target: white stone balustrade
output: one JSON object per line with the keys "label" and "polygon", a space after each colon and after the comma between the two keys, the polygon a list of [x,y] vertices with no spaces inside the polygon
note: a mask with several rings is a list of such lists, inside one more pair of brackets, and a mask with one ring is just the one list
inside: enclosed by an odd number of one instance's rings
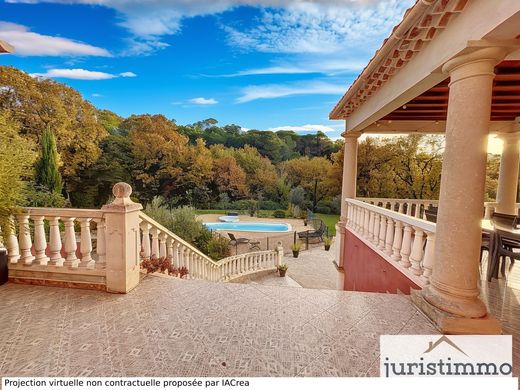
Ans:
{"label": "white stone balustrade", "polygon": [[[415,210],[423,210],[415,205],[426,206],[433,201],[423,201],[409,205],[405,202],[399,205],[396,201],[391,206],[394,210],[387,210],[386,206],[393,202],[378,202],[381,206],[363,200],[347,199],[347,217],[346,228],[352,232],[376,253],[398,269],[420,287],[427,286],[432,272],[436,225],[423,219],[421,213],[416,214]],[[406,209],[412,210],[407,216]],[[401,212],[394,211],[401,207]]]}
{"label": "white stone balustrade", "polygon": [[425,211],[430,206],[438,207],[438,200],[405,199],[381,198],[372,198],[358,197],[357,199],[376,206],[402,213],[406,215],[413,216],[416,218],[426,219]]}
{"label": "white stone balustrade", "polygon": [[216,262],[196,248],[167,229],[142,212],[139,214],[141,235],[141,248],[140,252],[142,258],[159,257],[167,257],[175,267],[186,267],[189,273],[187,277],[191,279],[201,279],[211,281],[227,281],[248,274],[265,270],[274,269],[280,264],[283,254],[283,249],[280,244],[273,250],[253,252],[229,257]]}
{"label": "white stone balustrade", "polygon": [[[54,270],[65,267],[72,269],[82,267],[92,269],[96,267],[100,268],[105,262],[105,241],[103,213],[99,210],[38,208],[24,208],[21,213],[12,218],[11,229],[7,241],[8,256],[10,264],[16,264],[28,266],[40,266]],[[97,229],[97,237],[92,238],[91,229],[91,222],[94,218]],[[94,241],[97,246],[97,256],[92,253]],[[79,239],[79,254],[78,251],[78,237]]]}
{"label": "white stone balustrade", "polygon": [[[426,219],[425,211],[429,206],[438,207],[438,200],[403,199],[381,198],[371,198],[359,197],[355,199],[377,206],[381,207],[411,216],[413,215],[416,218]],[[484,219],[490,219],[497,206],[497,202],[484,202]],[[520,203],[516,203],[516,214],[520,214]]]}

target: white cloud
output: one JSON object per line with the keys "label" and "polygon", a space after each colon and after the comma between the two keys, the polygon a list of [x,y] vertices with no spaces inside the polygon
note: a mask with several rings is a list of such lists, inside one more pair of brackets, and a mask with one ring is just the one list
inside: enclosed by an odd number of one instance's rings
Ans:
{"label": "white cloud", "polygon": [[317,125],[305,124],[307,125],[299,126],[281,126],[268,129],[268,130],[273,131],[282,131],[280,130],[299,132],[315,132],[320,131],[325,133],[329,132],[333,132],[336,131],[336,130],[329,126],[323,125]]}
{"label": "white cloud", "polygon": [[92,93],[91,96],[94,97],[103,97],[103,95],[98,93]]}
{"label": "white cloud", "polygon": [[246,5],[261,8],[261,14],[252,27],[241,27],[251,25],[238,20],[236,25],[225,27],[232,45],[246,49],[266,52],[289,53],[332,53],[353,48],[364,48],[371,51],[401,18],[406,8],[413,4],[415,0],[226,0],[213,1],[201,0],[155,0],[151,1],[133,0],[6,0],[12,3],[30,3],[49,2],[71,4],[92,4],[104,6],[114,9],[120,14],[122,20],[120,24],[131,32],[135,39],[129,45],[128,54],[148,54],[152,51],[165,47],[166,43],[161,41],[161,36],[179,33],[183,19],[192,17],[218,14],[242,5]]}
{"label": "white cloud", "polygon": [[189,102],[200,105],[213,105],[218,103],[217,99],[211,98],[198,97],[196,98],[190,99]]}
{"label": "white cloud", "polygon": [[0,39],[5,40],[15,47],[15,54],[23,56],[99,56],[108,57],[112,55],[105,49],[77,41],[65,38],[39,34],[31,31],[25,26],[18,24],[6,22],[0,22]]}
{"label": "white cloud", "polygon": [[271,99],[299,95],[311,95],[315,94],[336,95],[344,94],[345,86],[341,85],[318,81],[312,81],[310,82],[287,84],[277,84],[259,85],[247,86],[242,91],[242,96],[236,99],[236,103],[244,103],[260,99]]}
{"label": "white cloud", "polygon": [[82,80],[102,80],[111,79],[119,77],[135,77],[136,75],[131,72],[126,72],[119,74],[114,74],[103,72],[86,70],[84,69],[77,68],[75,69],[50,69],[43,73],[34,73],[30,75],[34,77],[53,78],[62,78]]}
{"label": "white cloud", "polygon": [[210,76],[207,77],[237,77],[263,75],[284,74],[306,74],[317,73],[329,75],[335,75],[345,73],[357,73],[363,69],[367,61],[357,60],[351,60],[347,59],[343,60],[328,57],[315,62],[315,55],[310,60],[306,58],[292,59],[293,63],[286,62],[279,65],[268,66],[261,68],[253,68],[244,70],[229,74]]}
{"label": "white cloud", "polygon": [[120,73],[119,76],[128,78],[132,78],[138,76],[135,73],[131,72],[122,72],[124,73]]}

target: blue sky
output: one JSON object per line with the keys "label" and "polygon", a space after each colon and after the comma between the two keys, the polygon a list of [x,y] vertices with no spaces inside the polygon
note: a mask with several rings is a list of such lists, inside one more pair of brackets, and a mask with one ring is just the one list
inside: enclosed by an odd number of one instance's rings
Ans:
{"label": "blue sky", "polygon": [[214,116],[222,124],[235,123],[245,128],[266,129],[290,128],[302,132],[320,129],[333,138],[338,136],[343,126],[342,121],[328,121],[328,113],[368,61],[414,0],[231,0],[211,1],[189,0],[40,0],[12,0],[0,3],[0,38],[14,45],[17,54],[0,56],[0,64],[14,66],[36,76],[53,78],[77,89],[97,107],[109,109],[123,116],[142,113],[161,113],[183,125]]}

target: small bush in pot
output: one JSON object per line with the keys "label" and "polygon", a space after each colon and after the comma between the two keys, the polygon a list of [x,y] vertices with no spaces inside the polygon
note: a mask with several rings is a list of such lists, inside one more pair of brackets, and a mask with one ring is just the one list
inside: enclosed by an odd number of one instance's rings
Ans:
{"label": "small bush in pot", "polygon": [[277,266],[277,269],[279,273],[280,277],[285,277],[288,267],[289,266],[285,263],[284,263]]}
{"label": "small bush in pot", "polygon": [[329,251],[333,240],[332,237],[325,236],[323,240],[325,249],[327,251]]}
{"label": "small bush in pot", "polygon": [[296,241],[291,247],[292,249],[293,257],[296,258],[298,257],[301,247],[301,245],[302,245],[300,241]]}

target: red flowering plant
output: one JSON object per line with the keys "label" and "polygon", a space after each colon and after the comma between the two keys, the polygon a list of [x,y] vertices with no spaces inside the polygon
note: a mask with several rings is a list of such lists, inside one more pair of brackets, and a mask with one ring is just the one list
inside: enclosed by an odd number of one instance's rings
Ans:
{"label": "red flowering plant", "polygon": [[184,266],[179,268],[175,267],[167,257],[163,257],[159,258],[155,257],[145,258],[141,261],[141,269],[146,270],[147,273],[152,273],[160,271],[161,272],[169,274],[167,275],[183,278],[189,274],[188,269]]}

